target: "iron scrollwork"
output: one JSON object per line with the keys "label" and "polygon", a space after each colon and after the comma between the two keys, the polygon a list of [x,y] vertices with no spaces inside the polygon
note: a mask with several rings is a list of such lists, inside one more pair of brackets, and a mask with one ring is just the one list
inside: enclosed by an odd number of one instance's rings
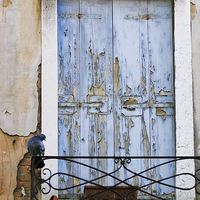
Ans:
{"label": "iron scrollwork", "polygon": [[[157,179],[149,174],[166,165],[171,165],[175,166],[175,163],[185,160],[199,160],[199,157],[73,157],[51,156],[43,156],[42,161],[54,160],[56,159],[65,163],[71,163],[69,164],[79,166],[79,168],[87,169],[91,175],[90,180],[85,176],[81,176],[80,174],[76,174],[69,171],[60,171],[53,173],[50,168],[46,167],[41,170],[41,176],[37,176],[35,172],[36,170],[36,166],[34,166],[34,160],[36,157],[32,156],[31,191],[31,200],[39,200],[39,194],[41,193],[45,195],[50,193],[52,189],[59,191],[65,191],[64,193],[72,196],[75,195],[79,199],[91,199],[103,194],[104,193],[111,196],[114,196],[113,199],[137,199],[136,194],[138,193],[142,196],[149,196],[155,199],[175,199],[175,190],[183,190],[188,191],[195,189],[196,193],[200,195],[200,169],[197,169],[195,173],[184,172],[164,177]],[[149,159],[147,160],[155,159],[160,161],[157,165],[153,165],[139,172],[134,171],[131,167],[138,162],[131,162],[135,160],[142,160]],[[113,170],[109,172],[97,166],[91,164],[95,159],[104,162],[111,160],[114,164]],[[185,187],[172,184],[174,179],[178,177],[181,178],[194,180],[192,185]],[[150,191],[146,188],[153,188],[157,184],[163,187],[171,188],[171,194],[158,194],[155,192]],[[58,180],[59,176],[64,180],[68,180],[69,184],[61,187],[61,185],[54,185],[55,179]],[[134,185],[132,180],[139,180],[139,179],[143,180],[143,184]],[[120,178],[120,169],[126,174],[126,178]],[[88,191],[92,188],[94,192],[88,193]],[[124,192],[120,192],[121,188],[123,188]],[[73,184],[69,180],[74,180]],[[88,162],[83,162],[88,159]],[[87,189],[87,192],[83,192]],[[108,183],[110,181],[111,185]]]}

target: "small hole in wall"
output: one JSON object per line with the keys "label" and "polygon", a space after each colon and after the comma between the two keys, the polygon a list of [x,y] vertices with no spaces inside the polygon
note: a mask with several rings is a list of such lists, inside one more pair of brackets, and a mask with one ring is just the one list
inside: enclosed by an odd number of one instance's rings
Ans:
{"label": "small hole in wall", "polygon": [[8,111],[5,111],[6,116],[7,115],[11,115],[12,114]]}
{"label": "small hole in wall", "polygon": [[13,143],[14,146],[16,142],[15,138],[12,143]]}

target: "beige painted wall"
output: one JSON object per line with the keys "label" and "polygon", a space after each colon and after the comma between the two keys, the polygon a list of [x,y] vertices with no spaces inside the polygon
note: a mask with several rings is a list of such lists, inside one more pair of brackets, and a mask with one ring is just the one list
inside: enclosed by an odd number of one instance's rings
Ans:
{"label": "beige painted wall", "polygon": [[37,68],[41,61],[41,47],[40,43],[41,37],[40,12],[40,1],[36,0],[27,1],[27,0],[4,0],[0,0],[0,42],[1,46],[0,51],[0,84],[1,88],[0,95],[0,128],[5,132],[11,135],[18,135],[23,136],[28,135],[36,130],[37,122],[38,99],[37,88]]}
{"label": "beige painted wall", "polygon": [[41,25],[40,0],[0,0],[0,195],[1,199],[8,200],[14,199],[13,192],[17,185],[17,168],[20,161],[27,152],[26,143],[29,138],[34,135],[29,133],[38,133],[38,107],[39,107],[37,82],[38,80],[38,67],[41,62]]}

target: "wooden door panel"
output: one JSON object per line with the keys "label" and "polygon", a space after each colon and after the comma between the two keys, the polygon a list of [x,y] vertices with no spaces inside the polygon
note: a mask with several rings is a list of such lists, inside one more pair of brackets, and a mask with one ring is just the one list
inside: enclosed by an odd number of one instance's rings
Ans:
{"label": "wooden door panel", "polygon": [[[58,25],[59,29],[58,34],[58,61],[59,65],[58,70],[58,99],[59,103],[58,112],[58,140],[58,155],[68,156],[79,155],[80,151],[79,138],[79,125],[80,121],[78,115],[79,117],[79,111],[74,104],[78,99],[78,88],[76,87],[79,83],[79,72],[78,68],[79,54],[78,55],[79,49],[79,30],[76,25],[78,21],[76,15],[78,12],[78,3],[73,1],[66,2],[64,1],[59,1],[58,6]],[[79,174],[79,170],[75,168],[74,164],[59,161],[58,171],[65,171],[71,174]],[[72,177],[60,176],[59,179],[59,187],[62,188],[67,186],[72,186],[74,181]],[[75,193],[74,189],[72,189],[68,192]]]}
{"label": "wooden door panel", "polygon": [[[106,123],[108,115],[112,115],[112,111],[108,113],[108,109],[112,106],[112,93],[113,87],[112,82],[112,63],[111,59],[112,55],[112,33],[110,23],[112,19],[111,12],[112,7],[110,3],[105,2],[101,1],[92,2],[88,1],[80,1],[80,13],[87,17],[80,18],[80,46],[81,44],[80,53],[80,88],[81,88],[79,96],[82,103],[87,101],[88,105],[88,108],[82,108],[82,112],[81,117],[82,124],[88,124],[88,128],[87,126],[81,127],[81,137],[86,139],[88,138],[89,128],[90,121],[93,121],[94,130],[96,130],[91,133],[98,137],[99,130],[98,132],[98,120],[101,120],[105,127],[103,131],[107,132],[110,125],[112,130],[112,123]],[[85,149],[89,147],[82,142],[81,144],[82,152],[84,152],[88,155],[98,155],[98,153],[94,151],[85,152]],[[98,103],[102,104],[98,107],[93,107],[89,106],[92,104]],[[111,141],[113,136],[110,133]],[[103,155],[108,155],[105,151]],[[97,121],[92,119],[97,118]],[[109,143],[106,140],[105,143]],[[90,144],[94,146],[96,144]]]}
{"label": "wooden door panel", "polygon": [[[125,131],[122,125],[123,115],[127,116],[130,115],[143,115],[142,107],[136,105],[143,103],[148,100],[148,90],[147,83],[148,76],[147,72],[148,64],[148,58],[147,54],[148,50],[147,39],[147,21],[138,19],[136,20],[132,17],[141,16],[147,13],[147,1],[114,1],[114,19],[113,23],[115,36],[114,40],[114,44],[115,70],[117,72],[114,77],[118,82],[119,84],[115,86],[115,100],[116,104],[115,109],[115,118],[118,125],[115,126],[115,134],[116,144],[119,144],[123,141],[116,141],[120,139],[123,140],[123,135]],[[119,145],[116,145],[115,147],[117,154],[123,155],[122,151]],[[141,134],[141,129],[138,129],[137,132]],[[128,107],[132,105],[135,105],[135,107]],[[141,155],[143,155],[143,151]]]}
{"label": "wooden door panel", "polygon": [[[126,16],[138,16],[147,13],[147,9],[143,1],[114,1],[113,21],[114,37],[114,47],[115,66],[115,70],[119,72],[115,77],[117,83],[117,79],[121,87],[117,89],[117,84],[115,90],[116,94],[121,95],[132,95],[141,96],[144,88],[146,76],[145,71],[147,60],[146,56],[147,50],[147,36],[146,32],[147,26],[147,22],[144,20],[135,20]],[[143,65],[143,68],[140,67]]]}
{"label": "wooden door panel", "polygon": [[70,95],[68,94],[73,95],[76,100],[77,95],[77,91],[73,88],[73,85],[77,85],[79,82],[79,76],[77,70],[77,66],[79,58],[79,53],[78,55],[79,49],[78,50],[79,36],[79,30],[76,24],[78,23],[78,18],[76,17],[76,13],[78,13],[78,3],[73,1],[69,1],[67,4],[65,1],[59,1],[58,12],[58,25],[59,29],[58,34],[58,61],[59,65],[58,72],[58,82],[59,86],[58,93],[60,95]]}
{"label": "wooden door panel", "polygon": [[[82,156],[143,156],[174,155],[174,111],[173,104],[174,100],[173,71],[172,18],[171,1],[165,0],[146,1],[136,0],[128,0],[124,1],[116,0],[112,1],[106,0],[91,0],[70,1],[60,0],[58,6],[58,47],[59,54],[58,59],[59,67],[58,71],[59,129],[59,155]],[[80,175],[88,181],[102,175],[70,163],[60,162],[58,170],[65,170],[75,175]],[[147,159],[143,160],[133,160],[129,165],[136,172],[143,171],[158,164],[160,161]],[[108,172],[112,171],[118,166],[113,163],[108,163],[108,161],[84,160],[84,163]],[[159,178],[174,173],[174,165],[169,165],[158,171],[146,171],[143,175],[149,178]],[[159,194],[173,192],[159,185],[154,185],[150,187],[145,187],[145,191],[155,191]],[[66,178],[60,177],[60,186],[71,185],[77,180],[70,177]],[[140,185],[149,184],[148,180],[142,180],[136,177],[129,180],[129,184]],[[104,185],[112,185],[114,182],[106,178],[98,182]],[[115,176],[122,179],[128,177],[128,172],[122,171]],[[69,192],[82,192],[84,188],[77,188]],[[173,179],[166,182],[175,183]]]}
{"label": "wooden door panel", "polygon": [[[151,155],[154,156],[174,156],[175,154],[175,142],[174,137],[175,139],[174,130],[174,109],[172,108],[153,108],[151,113]],[[157,169],[153,170],[151,177],[151,178],[159,180],[163,178],[173,176],[175,173],[175,163],[169,163]],[[175,191],[171,188],[156,184],[152,189],[156,191],[158,195],[164,192],[167,194],[173,193],[171,192]],[[157,160],[159,159],[154,159],[152,160],[151,161],[151,166],[155,166],[161,164],[161,163],[169,161],[170,160],[165,159]],[[175,185],[175,180],[176,179],[172,178],[165,181],[163,181],[163,183],[171,185]]]}
{"label": "wooden door panel", "polygon": [[[102,104],[98,107],[94,107],[82,108],[81,119],[81,143],[80,143],[82,155],[86,155],[95,156],[99,155],[104,156],[109,155],[113,155],[114,144],[113,123],[113,109],[112,111],[113,103],[112,99],[113,97],[113,79],[112,72],[113,74],[112,55],[112,28],[111,24],[112,18],[112,6],[110,1],[80,1],[80,13],[84,15],[80,20],[80,43],[81,47],[80,52],[80,68],[81,80],[80,84],[81,88],[80,95],[80,102],[87,102],[89,105],[97,103]],[[93,160],[83,161],[89,165],[106,171],[108,167],[113,170],[114,168],[114,163],[108,165],[108,162],[101,162]],[[101,174],[82,168],[81,169],[81,173],[85,179],[90,179],[98,178]],[[106,185],[108,180],[104,178],[101,183]]]}
{"label": "wooden door panel", "polygon": [[[58,35],[60,52],[59,61],[59,121],[59,155],[84,156],[95,156],[99,155],[104,156],[109,155],[113,155],[114,144],[113,123],[113,81],[112,42],[112,6],[110,1],[87,1],[74,2],[74,10],[72,5],[68,5],[68,1],[62,1],[59,7],[59,19],[58,23],[60,27],[59,36]],[[95,173],[91,170],[81,167],[74,166],[64,163],[59,163],[59,169],[63,169],[75,175],[80,175],[86,180],[90,180],[99,176],[99,174]],[[114,170],[114,163],[99,162],[92,160],[84,160],[83,163],[106,171],[106,167],[110,170]],[[61,182],[69,185],[74,183],[74,179],[70,177],[63,181],[61,176]],[[106,184],[107,180],[104,178],[102,184]],[[73,134],[76,126],[76,135]],[[72,119],[68,125],[68,119]],[[62,35],[63,31],[66,34]]]}
{"label": "wooden door panel", "polygon": [[152,102],[168,102],[173,103],[173,98],[169,99],[169,96],[173,97],[174,92],[173,81],[173,48],[172,31],[168,31],[172,29],[172,6],[169,1],[158,1],[155,3],[149,3],[148,6],[149,13],[155,13],[148,21],[149,43],[149,67],[150,73],[151,95],[150,97]]}
{"label": "wooden door panel", "polygon": [[[131,155],[146,156],[169,155],[173,156],[175,154],[174,143],[174,133],[173,84],[172,30],[172,13],[169,1],[114,1],[114,17],[113,26],[115,35],[114,42],[115,71],[118,71],[114,76],[118,85],[115,86],[115,100],[116,104],[115,109],[115,147],[116,155]],[[165,168],[167,172],[161,169],[160,171],[147,171],[145,176],[154,179],[155,173],[157,179],[166,175],[170,176],[174,174],[174,165],[168,164]],[[136,161],[141,164],[133,166],[133,169],[141,171],[159,164],[159,161],[146,159],[142,162],[138,160]],[[127,129],[126,121],[134,116],[136,116],[142,121],[138,122],[140,126],[135,127],[134,132],[129,132]],[[156,184],[156,186],[144,188],[147,190],[154,190],[159,194],[165,192],[169,193],[173,191],[172,189],[165,190],[162,186]],[[140,135],[139,147],[132,146],[135,134]],[[123,172],[117,175],[121,178],[127,176]],[[174,184],[174,178],[167,181]],[[143,184],[148,184],[148,181],[143,180]],[[137,181],[138,185],[142,184],[139,179]]]}

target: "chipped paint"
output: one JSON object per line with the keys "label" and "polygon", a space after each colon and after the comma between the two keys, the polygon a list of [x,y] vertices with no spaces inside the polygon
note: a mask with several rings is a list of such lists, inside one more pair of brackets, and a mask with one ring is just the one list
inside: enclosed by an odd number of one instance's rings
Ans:
{"label": "chipped paint", "polygon": [[155,88],[156,87],[152,86],[150,92],[150,103],[154,103],[155,99],[154,101],[155,98],[154,97]]}
{"label": "chipped paint", "polygon": [[[159,151],[163,143],[166,145],[166,149],[173,146],[173,138],[168,142],[164,143],[166,133],[160,134],[160,130],[166,129],[166,126],[171,128],[169,132],[173,132],[171,122],[173,125],[173,91],[170,90],[173,88],[172,78],[173,68],[171,28],[171,10],[169,6],[162,6],[162,1],[158,1],[161,7],[157,7],[162,12],[162,17],[156,16],[153,4],[149,0],[147,5],[147,1],[135,1],[134,5],[138,9],[132,9],[132,1],[123,2],[117,0],[113,2],[103,0],[101,7],[98,2],[90,2],[91,9],[87,9],[86,4],[78,4],[83,14],[78,22],[76,14],[80,13],[76,5],[72,3],[70,12],[66,8],[66,13],[62,16],[58,15],[58,19],[60,31],[58,39],[60,46],[59,51],[63,54],[66,50],[69,54],[64,55],[63,59],[64,67],[60,61],[59,72],[59,77],[63,82],[58,82],[62,92],[59,96],[66,96],[62,99],[59,97],[59,110],[64,109],[59,114],[59,155],[62,155],[62,148],[68,155],[99,155],[103,156],[110,155],[123,156],[130,155],[146,156],[157,155],[161,152],[165,155],[168,151]],[[86,161],[85,163],[103,170],[113,170],[113,166],[103,161]],[[145,170],[155,164],[147,159],[144,161],[131,164],[135,171]],[[74,169],[75,174],[83,174],[85,178],[96,178],[101,175],[91,170],[86,171],[82,167]],[[138,185],[146,184],[139,177],[135,177],[130,183]],[[166,190],[160,187],[160,189],[148,187],[144,190],[151,192],[162,192]],[[99,19],[97,21],[89,12],[95,7],[94,12],[98,12]],[[134,20],[133,17],[139,13],[148,20]],[[117,177],[127,177],[121,172],[116,172]],[[72,51],[73,41],[76,40],[76,50]],[[67,95],[74,96],[70,100],[66,99]],[[154,175],[159,176],[161,172],[156,171]],[[147,172],[148,177],[152,176],[151,172]],[[106,185],[106,177],[102,182]],[[139,41],[134,39],[139,37]],[[167,62],[162,62],[164,58]],[[131,37],[134,33],[135,38]],[[129,51],[126,50],[129,45]]]}
{"label": "chipped paint", "polygon": [[167,116],[165,111],[161,108],[156,108],[156,115],[161,116],[162,116],[163,120],[165,120]]}
{"label": "chipped paint", "polygon": [[127,121],[126,126],[128,130],[129,132],[130,130],[134,125],[134,122],[131,118],[127,117],[126,119]]}
{"label": "chipped paint", "polygon": [[115,58],[114,69],[114,81],[115,85],[114,83],[115,91],[117,94],[119,90],[119,83],[120,85],[119,79],[120,69],[118,57]]}
{"label": "chipped paint", "polygon": [[124,105],[137,104],[139,102],[135,99],[133,98],[135,97],[130,97],[129,99],[124,102]]}
{"label": "chipped paint", "polygon": [[124,133],[123,138],[124,142],[124,146],[126,155],[130,155],[130,143],[131,141],[129,136],[128,133]]}
{"label": "chipped paint", "polygon": [[[149,156],[150,152],[150,145],[149,141],[150,143],[149,138],[147,132],[147,128],[144,120],[144,118],[142,122],[143,124],[143,128],[142,132],[143,136],[142,142],[143,148],[143,152],[144,156]],[[149,159],[145,159],[144,161],[147,169],[148,167],[149,169]],[[149,177],[149,171],[147,171],[147,177]]]}
{"label": "chipped paint", "polygon": [[12,3],[10,0],[9,0],[3,0],[3,7],[7,7],[13,4]]}
{"label": "chipped paint", "polygon": [[131,91],[131,86],[130,88],[127,84],[126,86],[126,90],[128,95]]}
{"label": "chipped paint", "polygon": [[73,155],[73,149],[72,146],[73,148],[72,134],[70,129],[68,132],[67,138],[68,136],[69,150],[69,155]]}
{"label": "chipped paint", "polygon": [[152,125],[153,127],[155,123],[155,119],[153,118],[152,118]]}
{"label": "chipped paint", "polygon": [[166,112],[161,108],[156,108],[156,114],[162,116],[162,115],[166,115]]}
{"label": "chipped paint", "polygon": [[146,86],[146,79],[143,75],[142,78],[142,85],[144,89]]}
{"label": "chipped paint", "polygon": [[99,140],[98,141],[98,147],[99,145],[98,150],[98,154],[101,155],[106,155],[107,150],[108,146],[107,148],[107,142],[106,142],[104,137],[103,137]]}
{"label": "chipped paint", "polygon": [[196,4],[194,2],[190,2],[190,5],[191,17],[192,20],[195,19],[196,15],[197,15],[197,11]]}
{"label": "chipped paint", "polygon": [[172,92],[168,91],[160,90],[159,93],[160,96],[172,96],[174,94]]}

